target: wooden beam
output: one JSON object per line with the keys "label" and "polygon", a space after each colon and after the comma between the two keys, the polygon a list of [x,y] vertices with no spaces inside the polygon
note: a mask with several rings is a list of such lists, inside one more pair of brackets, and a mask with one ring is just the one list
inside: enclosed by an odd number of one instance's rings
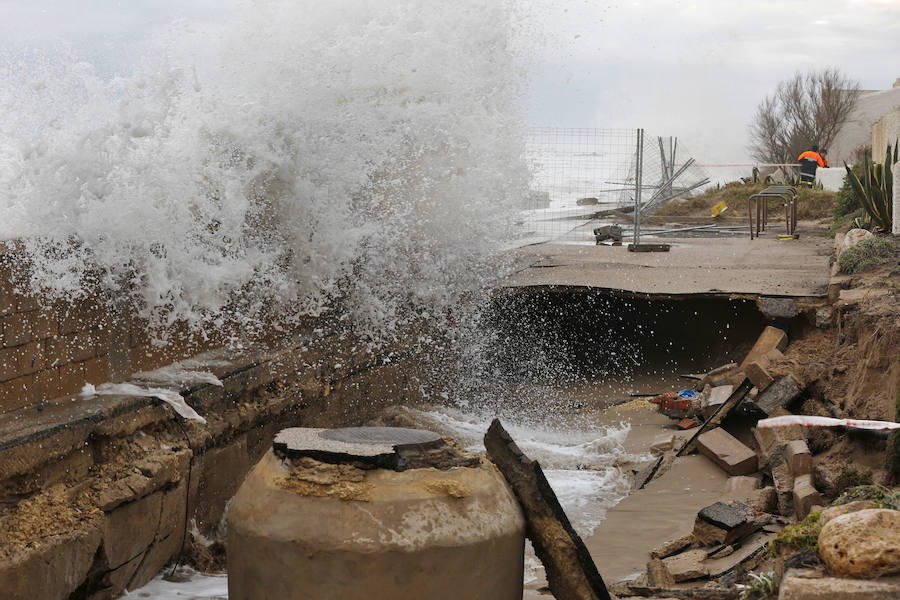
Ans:
{"label": "wooden beam", "polygon": [[518,499],[526,518],[526,534],[533,544],[536,554],[544,565],[550,590],[557,600],[610,600],[610,595],[584,543],[572,527],[538,462],[528,459],[517,446],[498,419],[493,419],[484,440],[488,456],[506,478]]}

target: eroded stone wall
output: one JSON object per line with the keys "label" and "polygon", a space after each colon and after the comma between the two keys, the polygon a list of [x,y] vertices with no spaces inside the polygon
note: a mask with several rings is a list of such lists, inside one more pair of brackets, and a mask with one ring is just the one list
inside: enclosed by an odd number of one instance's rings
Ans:
{"label": "eroded stone wall", "polygon": [[379,352],[360,351],[355,340],[298,335],[291,347],[238,354],[224,350],[202,354],[194,359],[214,372],[223,385],[201,385],[182,390],[182,395],[208,422],[184,421],[160,401],[124,395],[50,401],[42,411],[23,409],[0,415],[0,578],[4,598],[33,600],[79,598],[95,600],[118,597],[124,590],[141,587],[181,553],[184,539],[187,553],[204,539],[220,536],[225,508],[250,469],[270,446],[274,433],[286,426],[361,425],[379,414],[388,405],[418,403],[432,382],[401,342]]}
{"label": "eroded stone wall", "polygon": [[162,348],[155,347],[151,342],[146,325],[123,308],[119,313],[112,312],[109,302],[98,292],[79,299],[53,302],[40,298],[30,290],[26,261],[13,242],[0,246],[0,414],[27,407],[39,407],[51,399],[79,392],[86,382],[96,384],[127,379],[134,372],[153,369],[209,348],[211,344],[202,345],[184,332],[174,332],[171,343]]}

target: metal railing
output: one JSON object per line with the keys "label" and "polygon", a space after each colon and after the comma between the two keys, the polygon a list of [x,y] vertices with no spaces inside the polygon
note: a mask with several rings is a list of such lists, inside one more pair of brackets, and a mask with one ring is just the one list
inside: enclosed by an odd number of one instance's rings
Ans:
{"label": "metal railing", "polygon": [[[751,195],[748,199],[748,217],[751,240],[765,232],[768,222],[769,199],[774,199],[782,201],[785,213],[786,235],[793,235],[796,229],[797,219],[797,209],[798,193],[796,188],[792,186],[779,185],[768,187],[758,193]],[[755,233],[754,237],[754,205],[756,210]]]}

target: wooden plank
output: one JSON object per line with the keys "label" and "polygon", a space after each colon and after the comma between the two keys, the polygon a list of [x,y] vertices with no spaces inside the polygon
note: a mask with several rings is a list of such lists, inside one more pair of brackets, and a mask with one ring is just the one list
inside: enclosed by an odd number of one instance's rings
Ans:
{"label": "wooden plank", "polygon": [[526,518],[526,534],[533,544],[536,554],[545,567],[549,588],[557,600],[610,600],[610,595],[584,543],[572,527],[555,494],[546,479],[538,462],[528,459],[517,446],[498,419],[493,419],[484,440],[488,456],[506,478],[518,499]]}

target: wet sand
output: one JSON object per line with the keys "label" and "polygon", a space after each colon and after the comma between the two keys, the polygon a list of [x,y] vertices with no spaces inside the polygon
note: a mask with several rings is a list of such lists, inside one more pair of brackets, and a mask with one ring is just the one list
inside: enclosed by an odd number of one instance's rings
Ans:
{"label": "wet sand", "polygon": [[[696,454],[677,459],[669,470],[641,490],[636,490],[607,511],[605,520],[584,540],[604,580],[607,585],[645,573],[650,551],[666,541],[691,532],[698,509],[728,496],[725,490],[728,475],[703,455]],[[677,430],[674,421],[658,413],[655,406],[646,401],[640,400],[605,410],[598,415],[598,424],[628,421],[632,426],[624,445],[627,451],[634,454],[647,453],[652,445],[676,438],[676,444],[694,432]],[[547,584],[542,578],[527,585],[523,599],[532,600],[550,597],[538,591]],[[626,470],[633,465],[622,465]]]}
{"label": "wet sand", "polygon": [[[696,454],[678,458],[668,471],[641,490],[636,490],[608,511],[605,519],[585,541],[602,576],[611,583],[645,571],[650,551],[664,542],[690,532],[698,510],[718,500],[723,496],[728,475],[705,456]],[[652,444],[676,437],[681,441],[694,432],[677,430],[672,420],[656,412],[655,407],[626,405],[608,410],[611,419],[616,415],[627,416],[633,427],[624,445],[629,452],[646,451]]]}

